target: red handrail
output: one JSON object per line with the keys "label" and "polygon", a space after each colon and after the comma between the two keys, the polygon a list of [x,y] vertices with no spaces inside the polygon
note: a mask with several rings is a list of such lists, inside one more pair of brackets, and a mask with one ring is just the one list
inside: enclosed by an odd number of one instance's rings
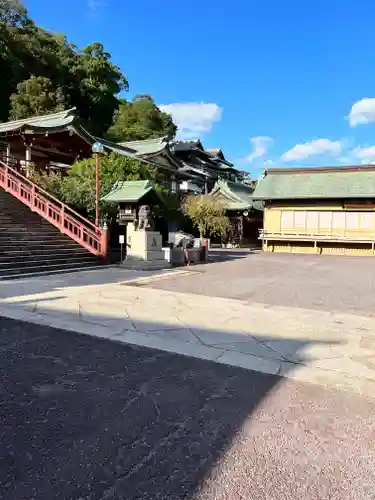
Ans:
{"label": "red handrail", "polygon": [[5,163],[0,160],[0,186],[30,208],[59,229],[60,231],[68,236],[90,252],[95,255],[105,257],[107,256],[107,231],[100,228],[85,218],[41,188]]}

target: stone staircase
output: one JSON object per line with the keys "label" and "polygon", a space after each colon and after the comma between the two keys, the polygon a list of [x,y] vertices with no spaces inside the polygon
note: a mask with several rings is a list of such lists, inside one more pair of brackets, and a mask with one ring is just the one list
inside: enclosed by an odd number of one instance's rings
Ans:
{"label": "stone staircase", "polygon": [[66,235],[62,234],[59,229],[33,211],[27,206],[0,187],[0,280],[47,274],[77,271],[101,266],[103,262],[101,258],[94,255]]}

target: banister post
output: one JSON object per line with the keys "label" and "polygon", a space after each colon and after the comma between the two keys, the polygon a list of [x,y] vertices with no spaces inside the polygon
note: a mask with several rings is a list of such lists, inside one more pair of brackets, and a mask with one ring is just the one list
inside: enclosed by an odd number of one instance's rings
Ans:
{"label": "banister post", "polygon": [[4,178],[5,190],[8,191],[8,166],[6,163],[5,165]]}
{"label": "banister post", "polygon": [[64,233],[63,232],[63,230],[65,226],[64,222],[65,214],[65,206],[62,204],[60,212],[60,217],[59,226],[60,232]]}
{"label": "banister post", "polygon": [[108,260],[108,227],[106,222],[104,222],[103,229],[102,227],[100,246],[101,244],[101,256],[106,263]]}
{"label": "banister post", "polygon": [[31,210],[34,211],[35,209],[35,185],[33,184],[31,188]]}

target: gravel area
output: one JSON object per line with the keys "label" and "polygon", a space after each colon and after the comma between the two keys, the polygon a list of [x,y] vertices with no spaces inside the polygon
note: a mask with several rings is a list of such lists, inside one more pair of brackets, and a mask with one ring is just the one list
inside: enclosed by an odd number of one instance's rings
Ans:
{"label": "gravel area", "polygon": [[[369,257],[321,256],[290,254],[276,254],[256,252],[248,255],[234,252],[228,252],[228,260],[191,267],[191,275],[177,276],[146,284],[151,288],[237,299],[273,305],[314,309],[320,309],[332,312],[345,312],[362,315],[375,316],[375,259]],[[215,260],[220,260],[214,251]]]}
{"label": "gravel area", "polygon": [[330,390],[277,377],[143,348],[132,347],[46,327],[0,318],[0,365],[1,379],[0,427],[1,431],[0,496],[2,500],[52,499],[57,500],[158,500],[259,500],[369,500],[375,497],[375,402],[353,394]]}

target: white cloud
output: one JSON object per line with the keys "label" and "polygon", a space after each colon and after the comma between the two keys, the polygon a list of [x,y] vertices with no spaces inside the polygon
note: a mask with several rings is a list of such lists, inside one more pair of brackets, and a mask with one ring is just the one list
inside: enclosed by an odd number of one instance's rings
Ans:
{"label": "white cloud", "polygon": [[160,105],[159,108],[173,117],[174,122],[178,128],[177,136],[181,139],[188,139],[197,138],[201,135],[210,132],[214,123],[221,120],[222,110],[216,103],[192,102],[188,102],[186,103],[176,103],[165,105]]}
{"label": "white cloud", "polygon": [[366,124],[370,123],[375,122],[375,98],[364,98],[354,103],[352,107],[348,117],[349,121],[351,127],[355,127],[360,124]]}
{"label": "white cloud", "polygon": [[362,164],[374,164],[375,162],[375,146],[369,146],[371,147],[366,147],[364,148],[358,147],[354,149],[353,153],[356,158],[360,160]]}
{"label": "white cloud", "polygon": [[253,149],[252,153],[245,158],[245,162],[251,163],[253,160],[264,156],[273,142],[273,138],[266,136],[258,136],[250,138],[250,141],[252,145]]}
{"label": "white cloud", "polygon": [[293,161],[305,159],[315,155],[322,154],[339,154],[342,150],[342,141],[332,141],[328,139],[317,139],[310,142],[295,145],[294,147],[286,152],[282,155],[281,159],[285,161]]}
{"label": "white cloud", "polygon": [[96,14],[100,8],[101,9],[104,6],[105,0],[87,0],[87,5],[89,9],[92,14]]}

